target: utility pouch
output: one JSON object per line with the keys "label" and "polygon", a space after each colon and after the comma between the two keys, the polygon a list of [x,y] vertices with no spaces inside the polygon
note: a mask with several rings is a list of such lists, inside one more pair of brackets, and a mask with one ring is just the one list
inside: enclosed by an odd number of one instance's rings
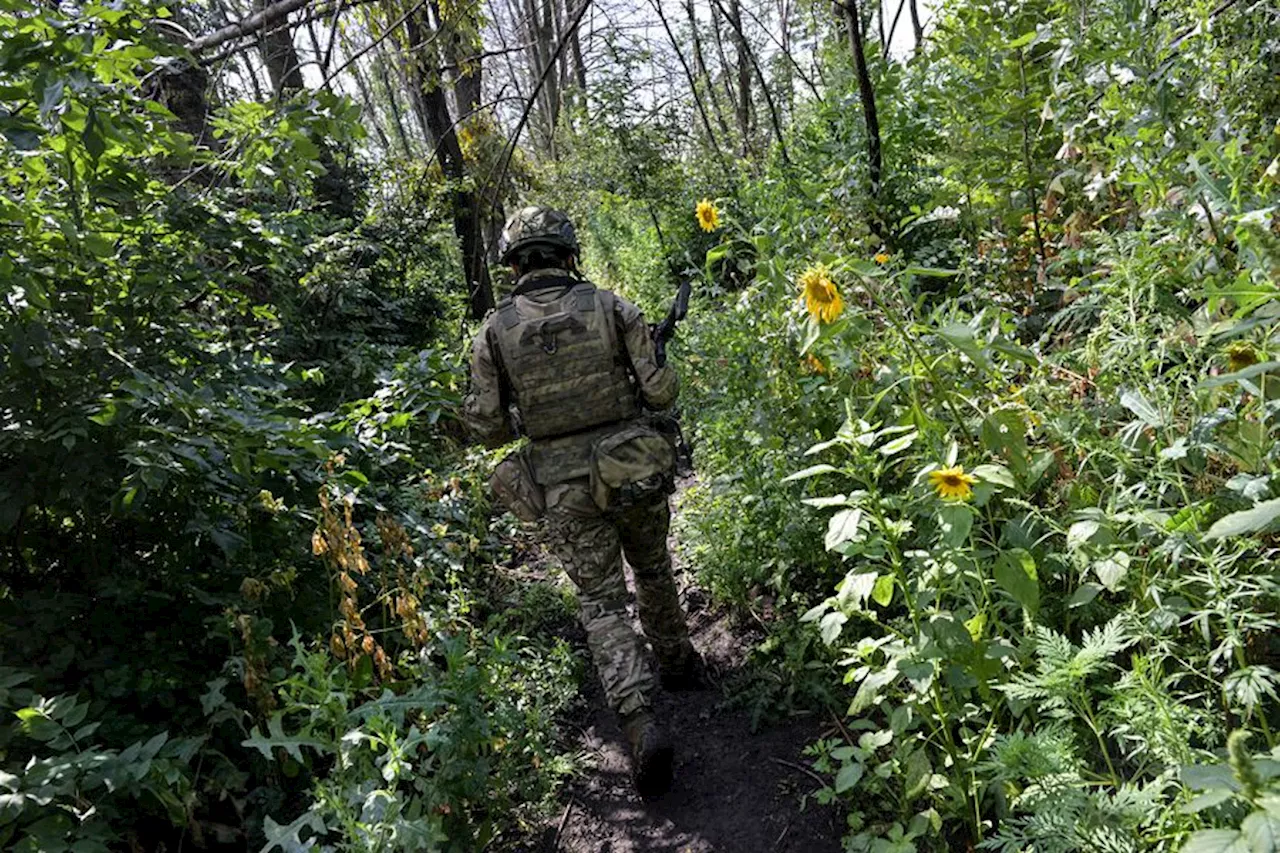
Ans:
{"label": "utility pouch", "polygon": [[592,451],[590,478],[590,486],[593,500],[602,510],[610,507],[612,497],[616,496],[623,503],[635,502],[661,491],[669,491],[676,460],[675,451],[667,438],[646,424],[636,423],[613,432],[596,442]]}
{"label": "utility pouch", "polygon": [[546,512],[545,491],[535,479],[527,448],[521,448],[506,456],[495,468],[490,478],[490,487],[500,502],[520,520],[530,522],[540,519]]}

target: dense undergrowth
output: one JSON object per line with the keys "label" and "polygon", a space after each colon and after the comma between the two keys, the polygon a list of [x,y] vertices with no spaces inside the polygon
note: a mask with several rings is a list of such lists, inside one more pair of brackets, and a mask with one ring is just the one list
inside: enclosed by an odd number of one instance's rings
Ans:
{"label": "dense undergrowth", "polygon": [[[771,630],[753,654],[755,680],[741,697],[761,719],[802,707],[834,709],[846,734],[811,746],[812,765],[832,780],[818,798],[846,806],[849,850],[1273,850],[1278,819],[1276,554],[1274,330],[1280,255],[1276,49],[1255,20],[1216,21],[1207,37],[1166,49],[1197,16],[1156,21],[1131,4],[1097,7],[1086,29],[1067,4],[988,9],[965,5],[943,16],[927,54],[886,74],[889,182],[876,197],[853,191],[862,138],[839,95],[814,105],[789,142],[792,162],[733,190],[704,182],[721,209],[713,247],[698,245],[683,264],[703,295],[679,350],[701,478],[682,503],[682,542],[689,562],[713,591]],[[658,306],[661,269],[643,260],[621,272]],[[597,232],[615,242],[619,226],[609,218]]]}
{"label": "dense undergrowth", "polygon": [[393,192],[384,172],[350,155],[332,155],[329,169],[354,211],[324,203],[317,137],[333,151],[354,150],[362,132],[350,103],[323,94],[282,105],[231,103],[213,117],[216,144],[200,146],[175,129],[138,78],[168,48],[145,29],[139,9],[44,10],[36,17],[0,7],[0,98],[35,93],[40,110],[0,111],[4,370],[0,382],[0,525],[4,546],[0,611],[0,846],[7,850],[301,849],[303,839],[332,838],[337,849],[470,850],[531,831],[566,767],[552,723],[575,694],[580,667],[569,647],[541,629],[569,618],[565,605],[492,570],[511,559],[508,525],[490,525],[486,458],[466,456],[453,416],[463,383],[458,297],[442,286],[458,268],[440,213],[441,183],[414,174],[417,191]]}
{"label": "dense undergrowth", "polygon": [[[968,6],[944,16],[929,54],[900,73],[905,103],[888,150],[916,180],[888,190],[869,215],[905,208],[900,229],[882,239],[831,199],[845,165],[857,155],[841,137],[840,115],[818,107],[792,144],[795,172],[751,185],[726,200],[725,241],[707,257],[745,260],[754,281],[736,290],[710,265],[687,358],[702,483],[684,505],[685,548],[719,595],[775,620],[774,637],[756,652],[767,703],[836,702],[846,736],[812,745],[813,766],[831,776],[820,798],[847,804],[850,850],[1274,850],[1277,746],[1276,548],[1274,330],[1280,255],[1277,221],[1276,48],[1246,21],[1218,25],[1196,48],[1161,52],[1124,4],[1100,9],[1086,32],[1068,15],[1037,23]],[[996,98],[1003,85],[1019,85],[1023,98]],[[1169,21],[1153,28],[1172,39],[1178,26]]]}
{"label": "dense undergrowth", "polygon": [[[576,215],[590,273],[659,315],[681,277],[697,279],[693,312],[672,347],[700,476],[681,501],[685,559],[715,596],[767,632],[733,697],[764,723],[803,708],[834,716],[842,734],[811,745],[808,760],[831,784],[817,795],[848,813],[848,851],[1271,851],[1280,832],[1275,455],[1280,183],[1280,21],[1270,4],[951,3],[909,62],[873,56],[886,178],[869,182],[857,84],[839,32],[821,37],[822,96],[795,103],[784,142],[727,170],[682,129],[688,104],[655,120],[630,98],[628,56],[563,130],[555,162],[519,164],[523,192]],[[174,50],[149,27],[150,6],[36,8],[0,3],[0,276],[4,289],[0,391],[0,848],[22,850],[212,849],[471,850],[510,848],[538,829],[570,765],[556,734],[585,669],[559,636],[572,608],[558,592],[517,579],[513,521],[493,512],[484,485],[490,458],[466,450],[456,419],[467,340],[446,188],[436,165],[367,158],[358,110],[329,92],[219,105],[207,139],[177,131],[155,88],[156,60]],[[704,231],[692,211],[704,195],[719,206],[719,222]]]}

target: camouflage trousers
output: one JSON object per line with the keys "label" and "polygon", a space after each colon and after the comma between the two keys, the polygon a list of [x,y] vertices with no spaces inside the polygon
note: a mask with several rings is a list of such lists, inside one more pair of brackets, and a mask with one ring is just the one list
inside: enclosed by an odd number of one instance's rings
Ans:
{"label": "camouflage trousers", "polygon": [[601,511],[592,499],[586,478],[547,487],[547,543],[578,589],[581,622],[586,630],[590,651],[610,706],[622,715],[648,706],[658,681],[644,649],[644,642],[633,629],[627,608],[629,597],[623,569],[623,554],[633,570],[641,625],[659,661],[675,660],[689,645],[687,625],[680,606],[667,545],[670,516],[666,495],[660,492],[653,497],[625,507]]}

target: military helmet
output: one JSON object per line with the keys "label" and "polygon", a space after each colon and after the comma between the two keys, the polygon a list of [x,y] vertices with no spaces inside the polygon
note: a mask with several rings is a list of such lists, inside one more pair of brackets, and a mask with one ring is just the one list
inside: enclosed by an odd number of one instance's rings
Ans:
{"label": "military helmet", "polygon": [[509,263],[523,251],[538,245],[568,251],[577,256],[580,250],[574,227],[567,215],[554,209],[538,206],[530,206],[524,208],[511,217],[505,225],[499,243],[499,255],[502,263]]}

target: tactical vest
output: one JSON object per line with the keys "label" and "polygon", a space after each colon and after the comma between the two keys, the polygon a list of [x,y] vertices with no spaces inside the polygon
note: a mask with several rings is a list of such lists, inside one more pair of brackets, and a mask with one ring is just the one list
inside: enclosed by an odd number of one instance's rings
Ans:
{"label": "tactical vest", "polygon": [[518,410],[524,433],[535,441],[570,434],[637,417],[640,411],[618,334],[613,296],[588,282],[564,279],[545,286],[562,288],[557,298],[545,302],[511,296],[500,303],[491,322],[491,337]]}

